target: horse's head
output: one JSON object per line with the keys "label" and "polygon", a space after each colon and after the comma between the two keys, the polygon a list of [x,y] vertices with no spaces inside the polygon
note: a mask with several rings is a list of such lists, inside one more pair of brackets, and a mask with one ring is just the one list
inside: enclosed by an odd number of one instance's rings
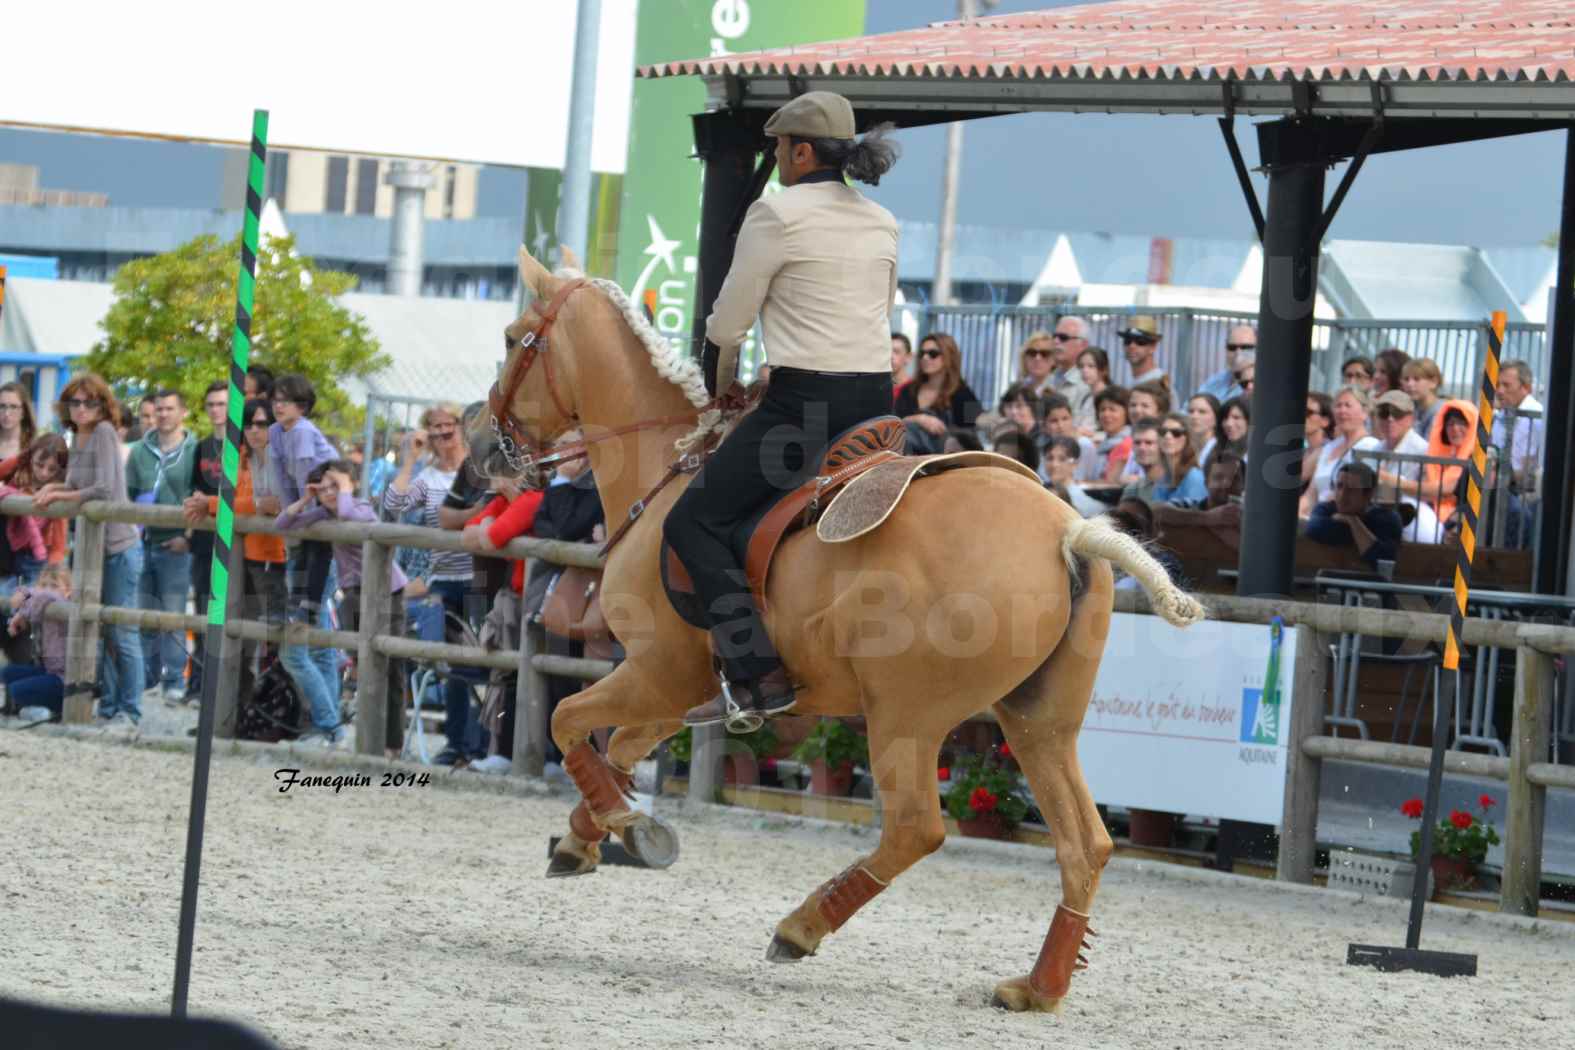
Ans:
{"label": "horse's head", "polygon": [[[487,411],[479,414],[469,433],[472,458],[488,476],[520,478],[528,485],[540,488],[549,478],[542,461],[555,438],[578,425],[575,412],[577,372],[558,321],[570,295],[584,282],[553,275],[523,247],[519,251],[520,280],[535,293],[532,306],[504,330],[505,357],[499,377],[490,391]],[[565,248],[565,260],[572,259]]]}

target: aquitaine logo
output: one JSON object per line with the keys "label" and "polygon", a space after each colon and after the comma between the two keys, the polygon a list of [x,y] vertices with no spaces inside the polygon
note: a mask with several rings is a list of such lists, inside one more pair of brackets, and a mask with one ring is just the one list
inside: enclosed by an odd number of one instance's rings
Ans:
{"label": "aquitaine logo", "polygon": [[1272,746],[1279,745],[1281,720],[1280,665],[1279,657],[1283,633],[1283,621],[1277,616],[1270,623],[1270,651],[1262,689],[1242,689],[1242,717],[1240,739],[1242,743]]}

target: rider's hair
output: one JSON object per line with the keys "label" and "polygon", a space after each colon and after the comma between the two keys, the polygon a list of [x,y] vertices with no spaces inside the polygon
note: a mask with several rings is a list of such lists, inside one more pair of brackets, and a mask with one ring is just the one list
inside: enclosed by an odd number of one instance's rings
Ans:
{"label": "rider's hair", "polygon": [[809,138],[794,137],[794,141],[806,142],[811,145],[819,162],[829,166],[856,180],[877,186],[881,177],[893,167],[900,154],[899,144],[886,138],[896,127],[888,122],[879,125],[867,132],[861,139]]}

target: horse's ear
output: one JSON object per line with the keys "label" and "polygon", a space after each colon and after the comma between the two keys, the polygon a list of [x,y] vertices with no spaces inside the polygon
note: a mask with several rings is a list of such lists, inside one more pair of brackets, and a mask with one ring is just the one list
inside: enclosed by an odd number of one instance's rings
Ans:
{"label": "horse's ear", "polygon": [[567,245],[560,245],[560,268],[583,272],[583,267],[575,252]]}
{"label": "horse's ear", "polygon": [[527,248],[522,245],[519,250],[519,272],[522,283],[533,291],[538,298],[550,299],[558,287],[558,282],[542,264],[530,254]]}

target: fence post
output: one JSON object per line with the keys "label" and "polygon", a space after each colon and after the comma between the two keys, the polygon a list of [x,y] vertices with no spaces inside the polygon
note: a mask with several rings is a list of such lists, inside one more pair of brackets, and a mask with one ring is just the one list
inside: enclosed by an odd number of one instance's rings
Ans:
{"label": "fence post", "polygon": [[362,545],[362,565],[357,670],[356,751],[361,754],[382,756],[388,727],[387,710],[390,655],[379,651],[375,643],[377,637],[388,630],[391,618],[393,549],[368,538]]}
{"label": "fence post", "polygon": [[721,778],[721,766],[725,756],[725,730],[719,725],[693,728],[687,797],[692,800],[710,803],[716,801]]}
{"label": "fence post", "polygon": [[225,618],[226,628],[222,634],[218,653],[210,654],[204,649],[204,674],[221,674],[215,694],[215,712],[214,733],[217,738],[234,740],[240,702],[239,691],[242,664],[245,658],[244,642],[238,633],[231,634],[231,625],[237,626],[243,615],[247,583],[244,552],[244,536],[236,529],[233,539],[228,566],[229,580]]}
{"label": "fence post", "polygon": [[1321,761],[1303,750],[1304,740],[1322,733],[1329,673],[1328,637],[1304,624],[1296,626],[1295,675],[1292,690],[1292,708],[1286,756],[1286,773],[1281,833],[1276,878],[1282,881],[1311,883],[1315,866],[1317,821],[1321,778]]}
{"label": "fence post", "polygon": [[84,619],[82,612],[88,605],[101,605],[105,554],[106,523],[83,515],[77,519],[77,532],[72,558],[74,611],[69,621],[67,649],[67,681],[62,713],[65,724],[83,724],[92,721],[93,696],[98,670],[97,661],[101,627],[99,621]]}
{"label": "fence post", "polygon": [[546,745],[550,733],[548,685],[546,676],[534,667],[534,657],[546,651],[545,630],[522,612],[520,660],[516,694],[516,715],[514,729],[514,759],[511,767],[513,772],[540,778],[544,772]]}
{"label": "fence post", "polygon": [[[1181,397],[1188,391],[1196,390],[1204,377],[1199,366],[1200,349],[1197,343],[1197,330],[1195,314],[1191,308],[1187,308],[1178,318],[1178,325],[1173,353],[1172,372],[1179,372],[1176,394]],[[1185,400],[1180,407],[1185,410]]]}
{"label": "fence post", "polygon": [[1508,777],[1508,800],[1505,829],[1503,869],[1499,912],[1531,916],[1537,916],[1542,867],[1542,852],[1545,815],[1546,788],[1531,782],[1525,775],[1530,764],[1548,761],[1551,730],[1555,668],[1552,655],[1524,646],[1518,648],[1515,678],[1515,700]]}

